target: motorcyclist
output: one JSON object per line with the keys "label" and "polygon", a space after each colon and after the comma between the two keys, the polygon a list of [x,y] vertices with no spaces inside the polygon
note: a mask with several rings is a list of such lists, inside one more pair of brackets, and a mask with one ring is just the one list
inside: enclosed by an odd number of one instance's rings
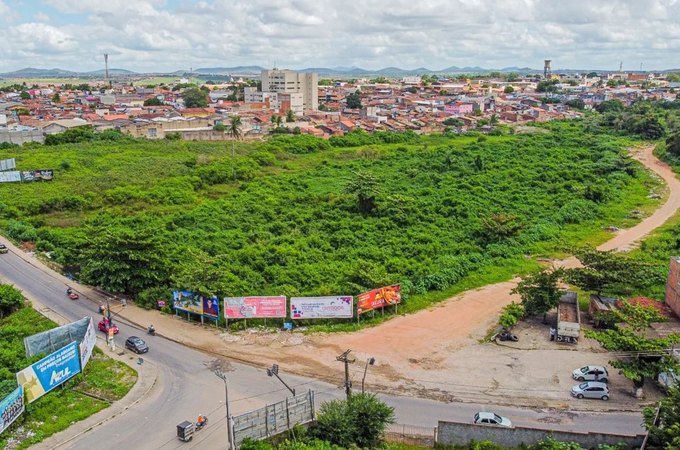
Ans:
{"label": "motorcyclist", "polygon": [[156,334],[155,333],[155,329],[153,325],[151,325],[153,324],[149,325],[148,329],[148,333],[152,335]]}
{"label": "motorcyclist", "polygon": [[68,287],[66,293],[68,294],[66,295],[71,295],[73,291],[72,288]]}
{"label": "motorcyclist", "polygon": [[197,420],[197,426],[200,427],[204,426],[207,420],[207,418],[205,415],[199,414]]}

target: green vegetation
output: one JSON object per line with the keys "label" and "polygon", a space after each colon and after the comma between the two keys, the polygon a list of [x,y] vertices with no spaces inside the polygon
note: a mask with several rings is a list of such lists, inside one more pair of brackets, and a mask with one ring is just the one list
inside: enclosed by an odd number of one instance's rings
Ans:
{"label": "green vegetation", "polygon": [[[5,448],[10,437],[21,442],[15,449],[23,449],[39,442],[51,435],[67,428],[73,423],[84,419],[109,406],[111,402],[122,398],[136,382],[137,376],[133,369],[120,362],[112,360],[95,348],[92,356],[83,373],[66,382],[63,389],[57,389],[26,406],[26,411],[0,439],[0,447]],[[0,399],[4,397],[16,388],[16,373],[45,356],[39,355],[32,358],[26,358],[23,341],[24,337],[53,328],[57,325],[22,303],[21,307],[11,314],[0,319]],[[0,298],[4,301],[8,297],[16,298],[21,295],[19,291],[9,285],[0,285]]]}
{"label": "green vegetation", "polygon": [[680,448],[680,389],[676,388],[670,390],[668,397],[661,400],[659,407],[660,408],[658,422],[655,422],[656,408],[646,408],[644,411],[644,425],[649,433],[649,439],[646,448],[651,450],[674,449]]}
{"label": "green vegetation", "polygon": [[345,400],[331,400],[322,404],[315,421],[307,433],[302,427],[298,427],[293,430],[295,441],[284,438],[282,442],[274,444],[264,441],[255,441],[247,440],[239,447],[244,450],[265,450],[284,449],[288,450],[323,449],[330,450],[352,448],[385,448],[382,439],[383,434],[389,424],[394,422],[394,409],[380,400],[373,394],[356,394]]}
{"label": "green vegetation", "polygon": [[[522,300],[521,304],[525,315],[532,315],[543,314],[543,322],[546,323],[546,316],[547,312],[556,307],[564,291],[559,289],[558,284],[564,273],[562,269],[542,269],[525,276],[511,292],[511,293],[520,295]],[[519,313],[519,309],[515,307],[506,308],[505,313],[511,316],[505,320],[510,321],[515,315]]]}
{"label": "green vegetation", "polygon": [[208,142],[91,141],[53,146],[34,145],[0,151],[0,157],[16,157],[19,167],[58,167],[53,183],[0,184],[0,226],[14,241],[30,241],[81,280],[107,289],[150,298],[149,293],[178,287],[225,295],[270,294],[305,295],[355,294],[384,284],[401,283],[404,300],[398,311],[408,313],[461,290],[504,279],[537,266],[524,255],[551,255],[568,243],[599,243],[609,236],[602,228],[612,224],[624,227],[637,221],[630,211],[648,209],[659,200],[646,198],[659,185],[624,152],[634,141],[586,131],[578,121],[542,125],[548,132],[534,135],[490,136],[482,143],[473,136],[419,136],[412,133],[353,133],[327,141],[307,136],[278,136],[264,143],[248,144],[234,140],[234,147]]}

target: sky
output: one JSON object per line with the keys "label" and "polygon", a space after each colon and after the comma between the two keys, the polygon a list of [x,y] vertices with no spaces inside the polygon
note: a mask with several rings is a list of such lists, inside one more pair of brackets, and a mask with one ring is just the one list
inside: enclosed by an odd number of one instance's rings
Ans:
{"label": "sky", "polygon": [[553,69],[586,69],[617,70],[622,61],[624,70],[659,70],[680,67],[680,0],[248,0],[0,0],[0,73],[31,67],[89,71],[104,68],[103,53],[109,53],[109,67],[142,72],[168,72],[209,67],[230,67],[244,65],[298,69],[313,67],[356,67],[375,69],[393,66],[408,69],[423,67],[437,71],[452,66],[477,66],[492,69],[516,66],[542,69],[544,59],[551,59]]}

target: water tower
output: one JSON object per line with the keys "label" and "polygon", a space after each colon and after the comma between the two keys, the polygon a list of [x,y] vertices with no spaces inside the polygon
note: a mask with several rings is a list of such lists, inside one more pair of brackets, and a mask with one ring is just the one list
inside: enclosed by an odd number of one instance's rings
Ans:
{"label": "water tower", "polygon": [[544,60],[544,78],[547,79],[551,76],[551,60]]}

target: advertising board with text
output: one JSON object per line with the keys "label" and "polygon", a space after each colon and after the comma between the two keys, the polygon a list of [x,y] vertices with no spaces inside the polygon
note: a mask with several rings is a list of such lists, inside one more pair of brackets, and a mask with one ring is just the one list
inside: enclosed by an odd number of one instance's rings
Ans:
{"label": "advertising board with text", "polygon": [[186,311],[198,314],[203,314],[203,301],[201,296],[190,291],[173,291],[173,307],[178,310]]}
{"label": "advertising board with text", "polygon": [[252,296],[250,297],[228,297],[224,298],[224,304],[225,318],[230,319],[261,318],[286,318],[286,296]]}
{"label": "advertising board with text", "polygon": [[357,312],[360,314],[375,309],[397,304],[401,302],[400,285],[398,284],[376,289],[357,295]]}
{"label": "advertising board with text", "polygon": [[96,343],[96,331],[93,320],[90,316],[88,325],[85,334],[79,344],[80,355],[81,369],[85,367],[91,356]]}
{"label": "advertising board with text", "polygon": [[78,343],[74,341],[21,371],[16,374],[18,384],[24,388],[27,402],[31,403],[77,374],[81,371],[80,360],[78,352]]}
{"label": "advertising board with text", "polygon": [[291,319],[308,319],[331,318],[353,318],[353,296],[326,296],[324,297],[292,297],[290,301],[290,315]]}
{"label": "advertising board with text", "polygon": [[24,412],[25,408],[24,402],[23,387],[19,386],[11,393],[0,402],[0,434],[6,429]]}

